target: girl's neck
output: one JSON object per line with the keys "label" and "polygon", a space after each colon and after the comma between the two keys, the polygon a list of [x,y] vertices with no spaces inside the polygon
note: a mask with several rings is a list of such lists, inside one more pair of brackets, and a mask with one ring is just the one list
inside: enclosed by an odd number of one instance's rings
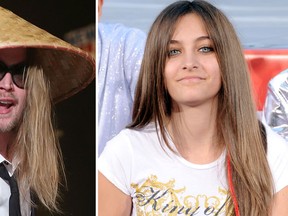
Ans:
{"label": "girl's neck", "polygon": [[178,151],[182,157],[191,162],[200,164],[209,163],[217,159],[221,154],[223,150],[223,146],[219,143],[219,139],[217,135],[217,126],[216,122],[217,114],[217,109],[213,108],[197,107],[189,108],[183,108],[176,112],[173,112],[170,120],[167,126],[167,129]]}

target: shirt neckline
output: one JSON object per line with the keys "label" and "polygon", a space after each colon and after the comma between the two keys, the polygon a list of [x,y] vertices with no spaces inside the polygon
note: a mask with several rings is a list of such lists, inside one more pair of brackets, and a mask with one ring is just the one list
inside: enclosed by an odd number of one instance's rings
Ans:
{"label": "shirt neckline", "polygon": [[17,165],[15,164],[18,164],[14,162],[15,160],[11,162],[6,159],[4,158],[6,157],[2,157],[4,156],[0,154],[0,163],[3,163],[7,170],[10,176],[12,176],[14,173],[16,169]]}
{"label": "shirt neckline", "polygon": [[[167,145],[163,142],[163,145],[165,149],[165,151],[167,151],[177,160],[186,166],[192,168],[201,170],[202,169],[210,169],[219,166],[220,164],[224,164],[226,156],[226,149],[224,149],[220,156],[215,160],[209,163],[203,164],[201,164],[193,163],[187,160],[183,157],[181,156],[176,147],[169,133],[165,127],[165,131],[166,131],[169,144],[173,151],[170,150]],[[174,151],[176,152],[173,152]]]}

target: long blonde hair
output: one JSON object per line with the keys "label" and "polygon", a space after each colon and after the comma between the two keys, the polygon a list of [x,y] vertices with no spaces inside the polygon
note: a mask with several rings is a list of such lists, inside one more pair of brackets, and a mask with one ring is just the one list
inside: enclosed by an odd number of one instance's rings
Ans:
{"label": "long blonde hair", "polygon": [[57,135],[54,127],[56,123],[53,121],[54,115],[52,109],[53,104],[50,94],[49,80],[46,78],[42,68],[36,65],[33,65],[28,68],[25,86],[27,90],[27,95],[26,106],[23,115],[23,120],[20,124],[16,139],[14,151],[16,155],[15,156],[20,163],[19,164],[16,171],[20,192],[23,195],[31,192],[45,207],[52,211],[60,211],[58,207],[59,186],[61,179],[65,181],[64,168],[62,156]]}
{"label": "long blonde hair", "polygon": [[[185,15],[191,13],[197,14],[203,21],[209,36],[213,42],[221,72],[222,80],[222,84],[219,94],[219,98],[217,118],[217,133],[220,143],[224,143],[228,154],[231,159],[231,168],[232,178],[241,216],[268,216],[270,210],[273,194],[273,183],[269,167],[264,148],[266,140],[262,137],[256,114],[256,110],[251,89],[251,83],[246,63],[241,45],[234,29],[232,25],[223,13],[212,5],[204,1],[198,0],[194,1],[178,1],[170,5],[163,10],[156,19],[151,28],[148,36],[136,91],[133,111],[132,122],[128,127],[131,128],[141,128],[151,122],[155,122],[156,126],[160,131],[162,136],[168,146],[167,137],[165,130],[165,120],[171,116],[172,109],[171,102],[171,98],[165,87],[164,80],[164,75],[165,64],[167,57],[169,42],[174,32],[175,26],[178,20]],[[233,200],[229,198],[228,205],[228,212],[234,212]]]}

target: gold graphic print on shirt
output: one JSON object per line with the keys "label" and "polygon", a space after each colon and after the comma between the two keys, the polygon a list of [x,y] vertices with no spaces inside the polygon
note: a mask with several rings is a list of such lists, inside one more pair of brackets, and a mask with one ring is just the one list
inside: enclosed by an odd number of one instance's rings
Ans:
{"label": "gold graphic print on shirt", "polygon": [[170,216],[183,215],[187,215],[191,216],[196,215],[211,215],[216,216],[225,215],[227,204],[226,206],[227,201],[228,193],[224,188],[218,187],[218,193],[214,196],[208,196],[204,194],[191,194],[187,195],[186,187],[175,189],[175,181],[176,180],[172,179],[166,183],[161,182],[157,180],[157,176],[151,175],[144,183],[140,185],[136,184],[131,184],[135,191],[133,198],[135,204],[137,215],[144,216],[161,216],[165,215]]}

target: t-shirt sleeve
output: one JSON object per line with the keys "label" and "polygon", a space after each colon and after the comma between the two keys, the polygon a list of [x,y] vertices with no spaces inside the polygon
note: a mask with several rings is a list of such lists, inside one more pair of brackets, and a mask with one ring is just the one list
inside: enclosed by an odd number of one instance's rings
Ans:
{"label": "t-shirt sleeve", "polygon": [[97,162],[97,167],[99,172],[100,172],[112,183],[119,189],[126,194],[130,196],[130,177],[132,165],[132,152],[129,138],[126,135],[123,131],[116,136],[111,140],[109,141],[100,156]]}
{"label": "t-shirt sleeve", "polygon": [[281,136],[274,132],[271,128],[267,127],[266,126],[267,137],[268,147],[268,151],[267,155],[270,167],[274,181],[275,191],[276,193],[288,185],[288,144]]}

